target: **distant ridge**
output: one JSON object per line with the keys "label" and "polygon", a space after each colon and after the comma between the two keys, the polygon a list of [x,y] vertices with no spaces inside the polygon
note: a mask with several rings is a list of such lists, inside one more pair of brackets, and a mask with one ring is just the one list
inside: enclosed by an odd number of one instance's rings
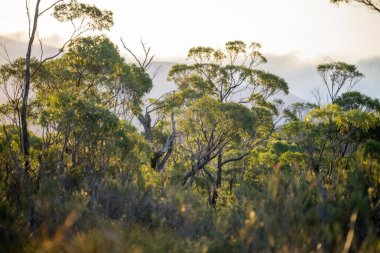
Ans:
{"label": "distant ridge", "polygon": [[[4,36],[0,36],[0,43],[5,46],[6,50],[7,50],[10,60],[14,60],[17,58],[21,57],[25,57],[27,46],[27,42],[24,42],[12,39]],[[46,57],[55,54],[58,50],[58,48],[50,46],[45,45],[43,46],[44,56]],[[2,47],[0,49],[0,65],[3,64],[7,63],[6,54],[6,53]],[[41,52],[39,44],[38,43],[33,46],[33,51],[32,55],[35,57],[40,57]]]}

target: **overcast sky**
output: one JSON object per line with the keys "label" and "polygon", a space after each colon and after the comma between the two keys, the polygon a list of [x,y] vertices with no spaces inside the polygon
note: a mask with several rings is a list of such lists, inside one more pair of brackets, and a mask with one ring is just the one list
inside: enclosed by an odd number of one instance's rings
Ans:
{"label": "overcast sky", "polygon": [[[311,66],[326,60],[340,60],[356,64],[362,62],[380,62],[380,15],[365,8],[352,5],[342,5],[338,7],[329,3],[329,0],[82,0],[82,2],[92,3],[101,8],[111,10],[114,14],[115,25],[107,35],[118,45],[120,37],[124,37],[128,45],[135,50],[140,50],[139,43],[141,38],[150,45],[158,60],[174,61],[186,57],[189,47],[201,45],[216,47],[222,47],[226,41],[239,39],[247,42],[254,41],[262,43],[264,54],[283,59],[287,69],[289,62],[296,61],[298,65],[305,63]],[[3,7],[0,11],[0,36],[4,36],[23,41],[27,26],[24,0],[0,0]],[[55,46],[59,46],[59,41],[68,36],[70,31],[70,26],[60,24],[48,15],[41,19],[39,33],[45,39],[45,43]],[[380,90],[373,83],[375,79],[370,74],[368,82],[373,87],[366,91]],[[277,63],[276,67],[282,74],[287,73],[283,69],[282,63]],[[361,65],[371,67],[373,73],[378,73],[377,69],[380,65]],[[42,0],[42,5],[47,6],[56,0]],[[299,74],[305,79],[307,75],[303,72]],[[36,0],[30,0],[32,4]]]}
{"label": "overcast sky", "polygon": [[[339,8],[329,3],[329,0],[84,0],[83,2],[93,3],[100,7],[111,10],[114,14],[115,25],[109,34],[116,43],[121,36],[126,39],[131,46],[137,45],[141,37],[151,45],[157,55],[163,58],[174,57],[184,57],[189,48],[196,45],[208,45],[220,48],[226,41],[238,39],[249,41],[256,41],[262,43],[264,52],[275,54],[285,54],[293,51],[305,58],[314,58],[318,56],[327,56],[349,61],[353,61],[380,55],[380,34],[379,29],[380,15],[370,12],[364,8],[343,5]],[[27,26],[24,0],[1,0],[3,8],[0,12],[0,34],[5,35],[25,33]],[[60,25],[49,17],[45,17],[40,24],[40,34],[45,37],[64,37],[69,35],[70,27]],[[54,0],[42,0],[42,6],[46,6]]]}

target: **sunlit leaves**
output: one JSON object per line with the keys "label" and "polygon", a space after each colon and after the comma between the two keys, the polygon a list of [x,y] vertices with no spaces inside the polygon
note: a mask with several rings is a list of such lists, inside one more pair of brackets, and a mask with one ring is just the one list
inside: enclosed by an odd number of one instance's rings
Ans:
{"label": "sunlit leaves", "polygon": [[100,74],[109,74],[115,71],[115,74],[120,73],[120,70],[118,69],[123,62],[118,51],[116,47],[107,37],[103,36],[97,36],[93,37],[82,37],[75,40],[70,43],[68,52],[66,53],[64,57],[74,69],[81,71],[85,70],[90,72],[95,75]]}
{"label": "sunlit leaves", "polygon": [[[196,132],[199,127],[206,127],[211,132],[214,128],[224,132],[238,133],[240,130],[251,134],[255,129],[256,122],[255,115],[253,112],[243,105],[235,103],[221,103],[214,99],[209,97],[204,97],[194,102],[186,113],[186,117],[183,123],[191,127],[192,130]],[[187,121],[188,117],[195,120]],[[199,122],[204,124],[204,126],[198,124]]]}
{"label": "sunlit leaves", "polygon": [[285,80],[282,78],[278,76],[271,73],[259,70],[255,70],[257,71],[254,71],[255,76],[249,81],[253,82],[253,86],[258,86],[261,90],[259,93],[263,95],[266,99],[267,98],[271,96],[280,91],[281,91],[285,94],[289,94],[289,89],[287,84]]}
{"label": "sunlit leaves", "polygon": [[[3,84],[9,81],[10,80],[15,80],[24,81],[25,75],[24,71],[25,65],[25,59],[23,58],[17,58],[17,59],[7,64],[1,65],[0,68],[0,82]],[[35,58],[31,58],[31,71],[33,71],[38,68],[39,62],[36,58]]]}
{"label": "sunlit leaves", "polygon": [[261,45],[257,43],[252,43],[249,46],[242,41],[231,41],[226,43],[224,50],[209,48],[211,47],[194,47],[189,50],[188,58],[189,64],[182,64],[174,65],[170,71],[168,79],[175,82],[180,89],[195,89],[199,94],[210,95],[216,97],[222,102],[231,101],[235,95],[243,96],[242,101],[246,102],[252,102],[252,96],[260,96],[266,99],[276,93],[281,91],[288,94],[288,87],[285,80],[273,74],[263,71],[255,69],[258,65],[266,62],[265,58],[260,51]]}
{"label": "sunlit leaves", "polygon": [[109,30],[112,25],[113,25],[112,12],[98,9],[96,6],[87,4],[79,3],[75,0],[72,0],[68,3],[62,3],[54,6],[54,11],[53,16],[61,22],[73,22],[80,19],[83,26],[83,21],[87,21],[88,28],[91,30]]}
{"label": "sunlit leaves", "polygon": [[120,79],[119,86],[122,93],[127,95],[130,99],[130,104],[134,111],[139,110],[142,102],[142,98],[152,89],[153,85],[152,79],[151,79],[146,71],[140,67],[136,65],[132,64],[133,65],[125,66],[124,69],[123,74]]}
{"label": "sunlit leaves", "polygon": [[255,131],[256,121],[255,114],[249,109],[247,107],[237,103],[225,103],[220,106],[221,111],[229,121],[231,121],[232,125],[235,129],[236,130],[241,129],[246,132],[251,134]]}
{"label": "sunlit leaves", "polygon": [[342,131],[347,131],[351,127],[355,127],[362,130],[367,131],[372,127],[376,126],[378,119],[374,113],[369,113],[361,111],[356,109],[345,111],[341,110],[340,106],[334,105],[328,105],[322,108],[318,108],[314,110],[308,115],[307,120],[312,121],[316,120],[316,122],[321,122],[325,124],[329,124],[333,123]]}
{"label": "sunlit leaves", "polygon": [[357,153],[356,158],[360,166],[364,173],[365,177],[367,181],[367,192],[369,197],[370,197],[372,208],[378,209],[380,205],[380,142],[375,140],[369,139],[362,144],[359,148]]}

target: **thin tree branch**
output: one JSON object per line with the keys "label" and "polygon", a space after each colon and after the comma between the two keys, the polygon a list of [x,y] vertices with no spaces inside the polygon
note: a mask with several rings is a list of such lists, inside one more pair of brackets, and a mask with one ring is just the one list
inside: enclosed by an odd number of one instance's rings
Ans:
{"label": "thin tree branch", "polygon": [[37,15],[41,16],[46,12],[53,8],[53,7],[59,3],[65,1],[63,0],[59,0],[57,1],[42,11]]}

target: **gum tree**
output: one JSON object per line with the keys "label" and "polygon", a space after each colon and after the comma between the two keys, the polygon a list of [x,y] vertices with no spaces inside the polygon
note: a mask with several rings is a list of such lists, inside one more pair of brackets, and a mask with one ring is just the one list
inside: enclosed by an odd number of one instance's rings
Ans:
{"label": "gum tree", "polygon": [[[177,134],[176,131],[175,117],[174,112],[176,107],[176,103],[172,103],[176,91],[171,91],[164,94],[157,98],[150,98],[146,96],[152,87],[152,82],[158,72],[159,68],[154,71],[152,75],[147,74],[152,65],[155,56],[151,54],[151,47],[149,47],[141,40],[141,44],[143,51],[143,57],[139,58],[127,45],[123,39],[120,39],[124,48],[133,58],[135,62],[132,66],[145,74],[139,75],[138,83],[141,91],[138,97],[131,103],[125,100],[125,99],[122,93],[120,97],[121,104],[123,104],[123,114],[126,115],[130,112],[137,119],[144,129],[143,133],[145,139],[151,148],[152,152],[150,165],[152,169],[159,172],[164,170],[167,163],[173,152],[174,148],[175,138]],[[167,125],[170,117],[171,125],[170,134],[165,131],[166,125]]]}
{"label": "gum tree", "polygon": [[[195,176],[200,172],[205,173],[212,183],[213,192],[210,198],[210,204],[215,206],[218,195],[218,190],[222,184],[223,167],[229,164],[238,162],[245,158],[259,143],[265,141],[274,130],[273,116],[278,113],[275,103],[268,101],[270,97],[279,92],[289,93],[287,84],[281,77],[256,69],[259,65],[266,62],[266,58],[260,53],[260,44],[256,43],[247,44],[242,41],[231,41],[226,43],[224,50],[207,47],[195,47],[190,49],[188,55],[189,64],[182,64],[174,65],[169,74],[168,79],[174,81],[178,86],[183,101],[183,106],[190,108],[184,121],[193,121],[186,124],[182,124],[185,135],[188,139],[186,143],[190,145],[184,150],[190,150],[191,164],[191,170],[184,178],[184,184],[193,182]],[[206,166],[210,165],[215,158],[217,160],[215,177],[208,173]],[[245,119],[250,122],[249,126],[254,128],[248,131]],[[185,129],[193,129],[190,133]],[[207,110],[214,112],[210,114]],[[194,107],[193,103],[199,106]],[[218,132],[220,135],[217,139]]]}
{"label": "gum tree", "polygon": [[323,81],[327,91],[331,103],[334,103],[334,101],[342,92],[351,90],[364,76],[361,72],[358,71],[355,65],[347,64],[343,62],[332,62],[334,63],[321,64],[317,66],[317,70]]}
{"label": "gum tree", "polygon": [[[68,1],[62,0],[58,0],[52,3],[48,3],[43,7],[43,0],[36,0],[34,3],[30,1],[25,1],[26,13],[28,20],[28,39],[24,64],[23,76],[24,80],[22,87],[20,116],[21,134],[20,144],[22,151],[25,175],[23,183],[26,186],[30,184],[30,178],[28,174],[31,170],[30,155],[30,140],[28,130],[29,98],[30,92],[32,88],[32,84],[37,74],[43,65],[50,60],[59,56],[63,51],[67,44],[89,31],[102,30],[108,30],[113,24],[111,11],[103,11],[92,5],[79,3],[74,0]],[[42,17],[50,12],[59,22],[70,23],[73,27],[73,32],[62,46],[54,55],[46,56],[43,53],[42,39],[38,37],[38,28]],[[33,231],[37,225],[34,204],[31,194],[30,189],[26,189],[29,208],[29,224]],[[33,67],[33,46],[38,39],[40,45],[41,53],[37,66]]]}

